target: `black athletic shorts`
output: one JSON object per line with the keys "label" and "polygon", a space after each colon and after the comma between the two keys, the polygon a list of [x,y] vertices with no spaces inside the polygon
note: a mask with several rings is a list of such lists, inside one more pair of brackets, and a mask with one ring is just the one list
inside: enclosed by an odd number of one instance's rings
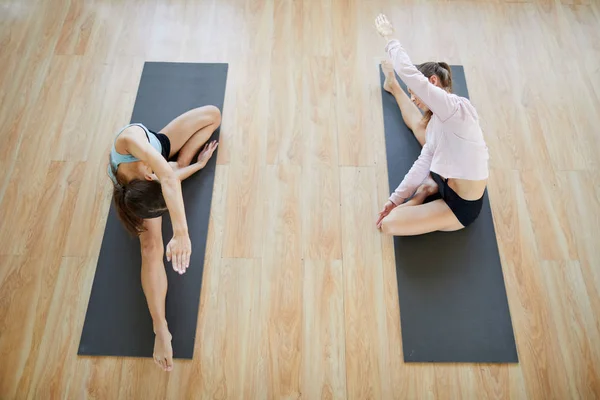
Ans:
{"label": "black athletic shorts", "polygon": [[441,176],[431,171],[431,176],[438,186],[438,192],[432,195],[427,197],[424,203],[427,203],[439,199],[443,199],[457,218],[461,224],[465,227],[474,222],[479,215],[483,204],[483,194],[480,199],[474,200],[466,200],[460,197],[448,184],[447,179],[442,178]]}
{"label": "black athletic shorts", "polygon": [[162,148],[162,149],[161,153],[166,160],[169,161],[169,159],[171,147],[170,139],[165,135],[161,133],[157,133],[151,130],[149,130],[150,132],[156,136],[161,144]]}

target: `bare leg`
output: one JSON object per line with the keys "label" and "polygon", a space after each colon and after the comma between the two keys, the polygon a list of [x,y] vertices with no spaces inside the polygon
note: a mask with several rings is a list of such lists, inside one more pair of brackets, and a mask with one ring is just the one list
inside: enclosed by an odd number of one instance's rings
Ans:
{"label": "bare leg", "polygon": [[439,199],[427,204],[423,204],[425,199],[438,191],[438,186],[432,178],[428,177],[426,181],[419,187],[411,200],[393,209],[387,217],[382,221],[381,228],[383,233],[396,236],[406,236],[417,235],[435,231],[454,231],[464,228],[450,209],[443,199]]}
{"label": "bare leg", "polygon": [[163,261],[163,257],[164,251],[161,228],[162,222],[162,217],[145,220],[144,225],[147,230],[140,235],[142,258],[141,280],[143,289],[152,319],[155,336],[154,354],[153,355],[155,362],[165,371],[171,371],[173,366],[172,356],[171,335],[167,323],[165,315],[165,302],[167,290],[167,279]]}
{"label": "bare leg", "polygon": [[381,228],[383,233],[396,236],[412,236],[437,231],[456,231],[464,228],[450,209],[443,199],[439,199],[426,204],[407,205],[393,209],[390,213],[382,222]]}
{"label": "bare leg", "polygon": [[410,99],[400,86],[396,78],[392,64],[387,60],[382,62],[382,69],[386,77],[386,79],[383,88],[394,96],[401,111],[402,116],[405,123],[413,133],[421,145],[422,147],[425,142],[425,126],[422,122],[422,115],[418,108]]}
{"label": "bare leg", "polygon": [[194,156],[207,141],[213,133],[219,126],[221,122],[221,115],[219,109],[213,106],[204,106],[189,111],[176,118],[160,131],[168,136],[171,142],[171,156],[179,152],[177,162],[180,167],[184,167],[190,164]]}

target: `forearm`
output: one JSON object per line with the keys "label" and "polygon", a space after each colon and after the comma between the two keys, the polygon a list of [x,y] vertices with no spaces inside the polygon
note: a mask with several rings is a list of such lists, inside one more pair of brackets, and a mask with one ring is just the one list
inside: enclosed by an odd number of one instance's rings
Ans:
{"label": "forearm", "polygon": [[420,184],[426,179],[429,174],[432,160],[432,154],[429,148],[428,141],[424,146],[419,157],[415,162],[398,187],[391,195],[389,199],[398,206],[400,204],[412,195]]}
{"label": "forearm", "polygon": [[204,168],[204,165],[202,165],[198,163],[194,163],[185,167],[176,169],[175,173],[179,180],[182,181],[186,179],[195,173]]}
{"label": "forearm", "polygon": [[162,189],[166,204],[169,211],[172,223],[174,236],[183,235],[188,235],[188,230],[181,188],[181,183],[175,173],[174,174],[161,182]]}
{"label": "forearm", "polygon": [[428,81],[414,65],[406,53],[398,40],[394,38],[387,37],[386,52],[392,63],[396,72],[408,87],[421,97],[425,92],[428,85]]}

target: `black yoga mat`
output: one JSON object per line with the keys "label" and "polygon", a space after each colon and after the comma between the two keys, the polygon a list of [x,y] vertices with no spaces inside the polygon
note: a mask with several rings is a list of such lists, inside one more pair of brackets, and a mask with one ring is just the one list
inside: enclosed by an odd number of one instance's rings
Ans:
{"label": "black yoga mat", "polygon": [[[113,205],[111,204],[79,347],[78,355],[152,357],[154,340],[152,323],[141,285],[141,257],[139,240],[128,235],[118,219]],[[192,358],[193,354],[210,210],[217,157],[215,152],[205,168],[183,182],[182,188],[192,249],[190,266],[185,274],[181,275],[173,271],[172,264],[164,260],[168,279],[168,290],[166,304],[166,316],[173,339],[172,343],[175,358]],[[222,110],[224,99],[228,64],[163,63],[145,63],[131,121],[144,123],[150,130],[158,131],[174,118],[190,109],[205,105],[214,105]],[[167,213],[163,218],[163,239],[165,247],[172,237],[172,226]],[[218,129],[211,139],[218,139]]]}
{"label": "black yoga mat", "polygon": [[[403,349],[405,362],[483,362],[487,363],[518,362],[517,353],[491,211],[488,196],[486,192],[482,211],[478,219],[469,227],[457,232],[438,232],[412,237],[394,237],[394,244],[400,306]],[[421,147],[412,133],[404,123],[398,106],[393,96],[382,89],[382,95],[386,146],[390,191],[397,187],[420,153]],[[460,66],[452,66],[454,93],[468,98],[464,69]],[[382,86],[386,77],[379,68]],[[405,91],[405,85],[398,79]]]}

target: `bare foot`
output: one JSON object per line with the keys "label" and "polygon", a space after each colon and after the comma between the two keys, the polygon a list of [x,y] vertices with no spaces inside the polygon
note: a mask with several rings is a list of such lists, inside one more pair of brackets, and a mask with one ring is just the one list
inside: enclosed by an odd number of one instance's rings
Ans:
{"label": "bare foot", "polygon": [[164,371],[171,371],[173,367],[173,356],[172,347],[171,343],[172,337],[167,327],[156,331],[156,333],[153,357],[156,364],[160,366]]}
{"label": "bare foot", "polygon": [[381,64],[383,71],[386,77],[383,87],[385,91],[392,93],[396,90],[401,88],[396,78],[392,63],[388,60],[384,60]]}
{"label": "bare foot", "polygon": [[429,175],[424,182],[419,186],[411,200],[399,205],[398,207],[413,206],[422,204],[426,198],[438,192],[438,186],[436,182]]}

